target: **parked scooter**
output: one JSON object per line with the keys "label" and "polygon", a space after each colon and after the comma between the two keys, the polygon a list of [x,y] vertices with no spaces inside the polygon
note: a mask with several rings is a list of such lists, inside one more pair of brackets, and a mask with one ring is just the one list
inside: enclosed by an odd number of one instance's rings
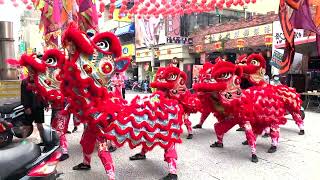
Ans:
{"label": "parked scooter", "polygon": [[21,104],[20,102],[13,102],[13,103],[1,105],[0,108],[0,148],[5,146],[11,143],[12,141],[13,136],[20,138],[28,137],[32,134],[33,130],[33,126],[29,126],[26,128],[22,128],[26,126],[22,122],[25,121],[25,117],[24,108]]}
{"label": "parked scooter", "polygon": [[29,180],[34,179],[49,180],[53,180],[57,178],[57,174],[56,167],[62,152],[59,151],[59,139],[57,133],[48,126],[44,126],[43,141],[45,146],[44,149],[46,150],[41,153],[41,148],[36,144],[32,143],[20,144],[13,147],[8,146],[5,150],[1,150],[0,157],[0,179],[3,180]]}

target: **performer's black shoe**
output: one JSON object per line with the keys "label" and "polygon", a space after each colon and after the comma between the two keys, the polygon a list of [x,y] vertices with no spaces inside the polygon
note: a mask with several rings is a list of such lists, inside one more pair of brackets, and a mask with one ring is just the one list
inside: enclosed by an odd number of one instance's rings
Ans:
{"label": "performer's black shoe", "polygon": [[268,153],[273,153],[277,151],[277,147],[272,145],[268,150]]}
{"label": "performer's black shoe", "polygon": [[193,126],[193,129],[202,129],[202,125],[200,124],[196,124],[198,125]]}
{"label": "performer's black shoe", "polygon": [[63,161],[69,158],[69,155],[67,154],[63,154],[59,159],[59,161]]}
{"label": "performer's black shoe", "polygon": [[236,130],[237,131],[245,131],[245,129],[241,127]]}
{"label": "performer's black shoe", "polygon": [[223,143],[216,142],[211,145],[209,146],[212,148],[217,148],[215,147],[222,148],[223,148]]}
{"label": "performer's black shoe", "polygon": [[68,134],[71,134],[71,132],[69,131],[65,132]]}
{"label": "performer's black shoe", "polygon": [[267,133],[266,133],[262,136],[264,138],[268,138],[270,135]]}
{"label": "performer's black shoe", "polygon": [[117,148],[113,146],[110,146],[108,149],[109,152],[113,152],[117,150]]}
{"label": "performer's black shoe", "polygon": [[306,134],[305,133],[305,131],[303,130],[299,130],[301,131],[297,134],[302,135]]}
{"label": "performer's black shoe", "polygon": [[72,133],[76,132],[78,128],[77,127],[76,125],[72,131]]}
{"label": "performer's black shoe", "polygon": [[162,180],[177,180],[178,178],[177,174],[173,174],[169,173],[169,174],[161,179]]}
{"label": "performer's black shoe", "polygon": [[83,164],[85,163],[81,163],[73,167],[73,170],[90,170],[91,168],[91,166],[89,165]]}
{"label": "performer's black shoe", "polygon": [[130,157],[129,159],[133,161],[134,160],[142,160],[146,159],[146,155],[140,154],[142,153],[139,153],[135,154],[136,155]]}
{"label": "performer's black shoe", "polygon": [[187,139],[192,139],[193,138],[193,134],[188,134]]}
{"label": "performer's black shoe", "polygon": [[248,145],[248,141],[246,141],[248,140],[244,141],[243,140],[242,145]]}
{"label": "performer's black shoe", "polygon": [[258,161],[258,157],[254,154],[252,154],[251,162],[252,160],[252,162],[257,163]]}

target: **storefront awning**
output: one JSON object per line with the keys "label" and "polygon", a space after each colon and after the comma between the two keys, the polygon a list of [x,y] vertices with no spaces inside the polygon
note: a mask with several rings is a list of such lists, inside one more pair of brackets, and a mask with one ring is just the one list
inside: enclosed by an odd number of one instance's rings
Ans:
{"label": "storefront awning", "polygon": [[129,25],[122,27],[121,27],[117,29],[116,28],[115,35],[119,36],[125,34],[129,34],[127,33],[131,34],[135,32],[135,28],[133,23],[130,23]]}

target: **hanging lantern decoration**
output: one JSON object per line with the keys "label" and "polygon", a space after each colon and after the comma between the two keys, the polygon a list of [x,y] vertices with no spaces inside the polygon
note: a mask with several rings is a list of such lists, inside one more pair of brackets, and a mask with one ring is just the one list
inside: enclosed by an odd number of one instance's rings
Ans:
{"label": "hanging lantern decoration", "polygon": [[145,52],[145,55],[148,56],[149,54],[149,52]]}
{"label": "hanging lantern decoration", "polygon": [[140,52],[137,52],[136,56],[137,55],[139,57],[141,55]]}
{"label": "hanging lantern decoration", "polygon": [[[227,7],[228,9],[231,5],[238,6],[244,6],[244,4],[256,3],[256,0],[173,0],[169,1],[165,0],[121,0],[121,8],[118,10],[122,13],[130,14],[135,15],[142,17],[148,16],[149,18],[158,16],[171,16],[187,14],[198,13],[205,13],[214,11],[217,9],[222,10]],[[110,0],[109,11],[110,15],[114,13],[116,0]],[[98,9],[101,14],[105,9],[101,6],[105,6],[105,0],[98,0],[100,4]],[[16,1],[18,0],[11,0],[13,5],[16,7],[20,5]],[[38,0],[20,0],[27,5],[29,1],[36,2]],[[0,0],[0,4],[4,4],[6,0]],[[133,7],[130,3],[132,3],[133,1]]]}
{"label": "hanging lantern decoration", "polygon": [[167,54],[171,54],[171,49],[168,49],[167,52]]}
{"label": "hanging lantern decoration", "polygon": [[222,44],[219,40],[219,42],[214,43],[214,46],[215,50],[221,50],[222,48]]}
{"label": "hanging lantern decoration", "polygon": [[160,51],[156,51],[156,56],[159,57],[160,57]]}
{"label": "hanging lantern decoration", "polygon": [[244,39],[238,39],[237,42],[237,48],[243,48],[245,43]]}
{"label": "hanging lantern decoration", "polygon": [[273,41],[273,39],[272,35],[266,35],[264,39],[265,41],[265,45],[267,46],[271,46]]}
{"label": "hanging lantern decoration", "polygon": [[101,1],[99,9],[100,13],[103,13],[105,10],[105,4],[102,2]]}
{"label": "hanging lantern decoration", "polygon": [[201,45],[196,45],[195,47],[195,51],[198,53],[203,52],[203,46]]}

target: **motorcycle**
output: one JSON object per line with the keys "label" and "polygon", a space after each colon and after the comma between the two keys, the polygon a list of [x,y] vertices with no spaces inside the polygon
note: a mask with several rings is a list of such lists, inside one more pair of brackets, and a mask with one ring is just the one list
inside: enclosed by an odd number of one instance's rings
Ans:
{"label": "motorcycle", "polygon": [[5,104],[1,106],[0,107],[0,148],[6,146],[12,142],[13,135],[14,136],[18,138],[23,138],[28,137],[32,134],[33,130],[33,126],[25,126],[22,121],[25,121],[25,117],[24,108],[21,104],[20,102],[12,102],[14,103]]}
{"label": "motorcycle", "polygon": [[9,180],[13,179],[28,180],[38,179],[47,180],[55,180],[58,176],[56,169],[57,165],[62,154],[59,149],[59,139],[57,133],[48,126],[44,126],[43,142],[45,146],[43,152],[41,152],[41,147],[33,143],[28,143],[16,145],[12,147],[8,146],[5,150],[1,150],[0,157],[0,180]]}

